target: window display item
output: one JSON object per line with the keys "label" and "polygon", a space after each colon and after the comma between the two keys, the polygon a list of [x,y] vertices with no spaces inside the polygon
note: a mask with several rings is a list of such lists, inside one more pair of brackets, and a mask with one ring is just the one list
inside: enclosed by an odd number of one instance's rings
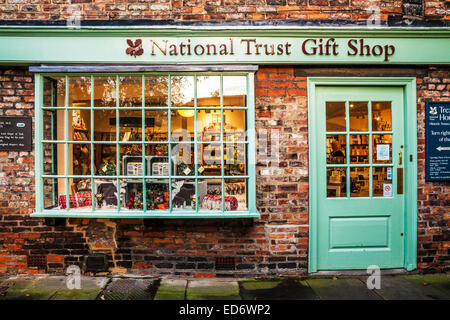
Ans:
{"label": "window display item", "polygon": [[[70,195],[69,196],[69,204],[70,208],[75,208],[92,206],[92,197],[91,193],[78,193]],[[62,209],[66,209],[66,203],[67,203],[66,199],[66,195],[61,195],[59,198],[59,207]]]}
{"label": "window display item", "polygon": [[116,175],[116,167],[114,163],[108,161],[106,162],[107,161],[103,162],[97,171],[97,175],[100,176],[112,176]]}
{"label": "window display item", "polygon": [[172,194],[173,198],[172,202],[174,207],[179,207],[183,208],[187,206],[192,206],[192,196],[194,195],[195,198],[195,186],[196,185],[192,184],[185,183],[180,186],[179,190],[174,190]]}
{"label": "window display item", "polygon": [[126,205],[128,209],[143,209],[143,194],[140,192],[136,193],[134,192],[130,192],[129,197],[129,199]]}
{"label": "window display item", "polygon": [[117,193],[116,191],[117,189],[113,182],[104,182],[99,185],[97,189],[97,192],[102,193],[104,196],[104,200],[106,203],[106,205],[110,205],[117,206]]}
{"label": "window display item", "polygon": [[[211,195],[207,194],[203,199],[202,203],[202,207],[203,209],[212,210],[222,210],[222,205],[221,196],[215,195]],[[238,200],[233,196],[225,196],[225,210],[228,211],[233,211],[237,210],[238,206]]]}
{"label": "window display item", "polygon": [[97,207],[100,208],[102,207],[104,199],[104,195],[101,193],[95,195],[97,203]]}

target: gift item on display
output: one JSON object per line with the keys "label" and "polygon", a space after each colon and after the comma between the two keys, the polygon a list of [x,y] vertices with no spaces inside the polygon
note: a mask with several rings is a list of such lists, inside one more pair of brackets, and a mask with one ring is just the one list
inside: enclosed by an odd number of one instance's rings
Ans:
{"label": "gift item on display", "polygon": [[97,188],[97,192],[103,194],[106,205],[118,206],[117,205],[117,188],[113,182],[102,182]]}
{"label": "gift item on display", "polygon": [[[90,193],[84,192],[86,193],[78,193],[70,195],[69,196],[69,207],[72,208],[76,208],[83,207],[92,206],[92,197],[91,193]],[[59,205],[60,209],[66,209],[67,206],[66,195],[60,195],[59,200]]]}
{"label": "gift item on display", "polygon": [[[222,210],[222,197],[217,195],[212,195],[208,194],[203,198],[202,205],[202,209],[213,210]],[[228,211],[234,211],[238,209],[238,200],[233,196],[225,196],[225,210]]]}
{"label": "gift item on display", "polygon": [[231,183],[225,183],[225,189],[227,194],[233,195],[240,194],[244,194],[246,190],[246,183],[244,182],[235,182]]}
{"label": "gift item on display", "polygon": [[101,165],[97,171],[97,175],[100,176],[112,176],[116,175],[116,167],[114,163],[110,161],[104,161]]}

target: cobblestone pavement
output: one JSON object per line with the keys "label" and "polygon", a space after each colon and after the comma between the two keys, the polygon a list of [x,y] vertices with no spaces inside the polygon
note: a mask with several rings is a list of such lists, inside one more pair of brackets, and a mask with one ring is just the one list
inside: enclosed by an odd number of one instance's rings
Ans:
{"label": "cobblestone pavement", "polygon": [[[52,276],[48,275],[4,277],[0,278],[0,300],[177,300],[340,300],[450,300],[450,274],[434,274],[432,275],[410,275],[382,276],[379,289],[370,290],[367,286],[367,277],[363,276],[323,278],[274,278],[237,280],[217,279],[174,279],[131,276],[127,277],[92,277],[82,276],[79,284],[72,282],[67,285],[68,279],[64,276]],[[73,287],[78,285],[79,289]]]}

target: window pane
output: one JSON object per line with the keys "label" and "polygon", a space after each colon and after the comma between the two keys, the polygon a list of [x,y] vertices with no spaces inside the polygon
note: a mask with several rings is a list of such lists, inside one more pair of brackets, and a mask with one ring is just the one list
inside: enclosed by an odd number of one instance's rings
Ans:
{"label": "window pane", "polygon": [[195,210],[195,179],[172,179],[172,207],[174,211]]}
{"label": "window pane", "polygon": [[[56,110],[54,111],[43,110],[43,139],[46,140],[56,140],[56,135],[57,123],[62,124],[64,124],[64,113],[58,113]],[[57,116],[57,115],[59,114],[61,118],[59,120]]]}
{"label": "window pane", "polygon": [[214,109],[210,110],[199,110],[197,114],[197,126],[198,140],[203,141],[220,141],[221,117],[221,113],[219,109]]}
{"label": "window pane", "polygon": [[[44,77],[43,100],[43,106],[48,107],[61,107],[65,106],[65,96],[66,92],[65,81],[65,77]],[[52,95],[52,87],[53,89],[53,98]]]}
{"label": "window pane", "polygon": [[156,110],[154,111],[145,111],[146,118],[145,129],[145,141],[168,141],[168,111],[164,110]]}
{"label": "window pane", "polygon": [[145,76],[145,107],[168,107],[168,78],[165,76]]}
{"label": "window pane", "polygon": [[66,175],[66,160],[65,162],[66,157],[65,144],[59,143],[61,144],[51,143],[43,143],[43,173],[47,175]]}
{"label": "window pane", "polygon": [[69,171],[74,175],[91,175],[91,144],[69,144],[69,154],[71,154],[71,160],[69,157]]}
{"label": "window pane", "polygon": [[224,110],[224,141],[246,141],[246,110]]}
{"label": "window pane", "polygon": [[[373,196],[380,197],[384,196],[389,194],[389,192],[388,194],[389,186],[392,191],[393,168],[391,167],[374,167],[373,170]],[[384,192],[386,186],[388,189]]]}
{"label": "window pane", "polygon": [[147,210],[169,210],[169,205],[170,207],[169,200],[170,202],[169,195],[169,179],[161,179],[159,180],[153,179],[146,180],[147,188]]}
{"label": "window pane", "polygon": [[171,106],[173,107],[194,106],[194,76],[171,76]]}
{"label": "window pane", "polygon": [[199,159],[198,174],[205,176],[221,176],[221,144],[215,143],[210,144],[202,144],[198,150],[199,154]]}
{"label": "window pane", "polygon": [[[120,141],[142,141],[142,110],[120,110],[119,115],[120,117],[119,136]],[[115,124],[116,120],[114,116],[112,119],[112,123]]]}
{"label": "window pane", "polygon": [[95,205],[96,210],[117,210],[118,201],[117,196],[117,181],[114,179],[94,179],[94,188],[96,207]]}
{"label": "window pane", "polygon": [[350,131],[368,131],[368,103],[366,102],[349,102],[350,122]]}
{"label": "window pane", "polygon": [[346,131],[346,123],[345,106],[345,102],[326,102],[326,131]]}
{"label": "window pane", "polygon": [[149,156],[168,156],[168,144],[146,144],[146,155]]}
{"label": "window pane", "polygon": [[66,178],[47,178],[43,179],[44,191],[44,208],[48,210],[54,209],[58,210],[59,209],[65,209],[66,207],[65,199],[66,191]]}
{"label": "window pane", "polygon": [[232,176],[245,175],[247,174],[246,151],[247,146],[244,144],[233,144],[227,143],[223,146],[225,147],[224,152],[224,165],[225,163],[224,172],[225,176]]}
{"label": "window pane", "polygon": [[220,76],[197,76],[197,107],[211,107],[215,108],[220,107]]}
{"label": "window pane", "polygon": [[373,163],[391,163],[392,161],[392,135],[373,135]]}
{"label": "window pane", "polygon": [[175,161],[175,176],[186,176],[195,175],[195,171],[194,166],[195,162],[194,157],[194,144],[189,144],[183,143],[184,144],[180,144],[172,145],[172,152],[171,150],[172,157]]}
{"label": "window pane", "polygon": [[134,176],[143,176],[142,148],[142,144],[121,144],[120,147],[120,157],[121,175]]}
{"label": "window pane", "polygon": [[194,141],[194,119],[195,111],[192,109],[187,109],[185,110],[177,110],[172,111],[171,123],[171,127],[172,141]]}
{"label": "window pane", "polygon": [[351,197],[368,197],[369,195],[369,168],[365,167],[364,168],[352,167],[354,168],[350,168],[350,172],[351,186],[350,191]]}
{"label": "window pane", "polygon": [[223,104],[225,108],[230,106],[237,107],[246,107],[247,82],[247,78],[244,76],[223,76]]}
{"label": "window pane", "polygon": [[243,211],[248,210],[247,201],[247,179],[225,179],[225,211],[245,210]]}
{"label": "window pane", "polygon": [[327,135],[327,163],[330,164],[345,164],[346,162],[346,136],[344,135]]}
{"label": "window pane", "polygon": [[142,180],[136,180],[129,179],[121,181],[121,188],[123,187],[125,190],[124,201],[120,203],[123,209],[127,210],[143,210],[144,208],[143,189],[143,185]]}
{"label": "window pane", "polygon": [[96,169],[95,175],[104,176],[115,176],[117,173],[116,144],[94,144],[94,161]]}
{"label": "window pane", "polygon": [[369,163],[369,136],[367,135],[350,135],[350,162],[353,163],[359,164],[364,163]]}
{"label": "window pane", "polygon": [[116,141],[116,110],[100,109],[94,109],[94,141]]}
{"label": "window pane", "polygon": [[116,89],[116,79],[115,75],[110,77],[94,77],[94,107],[116,107],[116,102],[117,96]]}
{"label": "window pane", "polygon": [[138,76],[127,76],[123,77],[119,77],[120,84],[119,88],[119,94],[120,102],[119,107],[142,107],[142,77]]}
{"label": "window pane", "polygon": [[74,107],[87,107],[91,106],[91,77],[69,77],[69,106]]}
{"label": "window pane", "polygon": [[346,197],[346,168],[327,168],[327,197]]}
{"label": "window pane", "polygon": [[372,131],[392,131],[391,106],[391,102],[372,102]]}
{"label": "window pane", "polygon": [[90,123],[91,119],[90,114],[91,116],[90,110],[69,110],[69,114],[71,122],[71,133],[73,141],[90,141]]}

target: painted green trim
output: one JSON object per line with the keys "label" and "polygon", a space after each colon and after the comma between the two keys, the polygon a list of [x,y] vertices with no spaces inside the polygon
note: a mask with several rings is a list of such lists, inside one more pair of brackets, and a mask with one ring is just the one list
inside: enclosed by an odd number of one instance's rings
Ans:
{"label": "painted green trim", "polygon": [[[450,28],[433,29],[429,28],[410,29],[356,28],[331,29],[327,28],[313,30],[307,29],[276,29],[271,31],[266,29],[245,29],[219,30],[209,29],[193,30],[188,28],[166,29],[131,29],[127,28],[107,29],[96,29],[84,28],[72,30],[64,29],[16,29],[0,28],[0,63],[24,65],[37,64],[110,64],[149,65],[168,64],[172,65],[239,64],[376,64],[384,65],[405,64],[450,64],[447,54],[450,50]],[[176,45],[189,38],[192,47],[209,43],[231,47],[230,43],[234,42],[234,53],[223,55],[208,54],[177,55],[163,54],[157,49],[152,53],[150,40],[167,41]],[[323,39],[333,38],[338,46],[336,55],[302,54],[302,43],[309,39]],[[370,46],[380,45],[379,50],[386,46],[395,45],[395,53],[388,57],[382,53],[376,56],[349,52],[349,39],[362,40]],[[252,49],[251,53],[246,53],[246,39],[255,39],[258,43],[284,47],[289,42],[291,46],[291,54],[286,54],[287,46],[282,54],[270,54],[256,53],[253,44],[247,43]],[[144,53],[137,58],[126,54],[126,39],[142,39]],[[354,43],[356,48],[359,44]]]}
{"label": "painted green trim", "polygon": [[31,217],[76,218],[128,218],[139,219],[153,218],[166,219],[205,218],[259,218],[260,216],[259,212],[245,211],[227,211],[223,212],[219,211],[215,212],[205,211],[174,211],[170,213],[167,211],[158,212],[154,211],[135,211],[131,212],[121,211],[120,213],[116,211],[96,211],[95,213],[79,211],[74,211],[66,212],[66,210],[47,210],[43,212],[39,212],[30,214]]}
{"label": "painted green trim", "polygon": [[[320,85],[349,86],[353,85],[358,86],[364,85],[371,86],[400,86],[404,88],[404,99],[405,123],[404,128],[405,146],[404,167],[406,171],[405,176],[405,187],[410,191],[406,191],[405,206],[404,268],[409,271],[414,270],[417,266],[417,129],[416,78],[410,77],[387,77],[389,78],[353,77],[344,78],[336,77],[311,77],[307,79],[308,119],[309,135],[308,133],[309,157],[309,239],[308,262],[308,272],[311,273],[317,272],[318,251],[317,214],[314,210],[317,199],[317,183],[317,174],[313,167],[317,160],[317,146],[311,134],[317,119],[320,115],[317,114],[315,97],[316,93],[316,87]],[[413,155],[413,162],[408,161],[409,155]]]}

